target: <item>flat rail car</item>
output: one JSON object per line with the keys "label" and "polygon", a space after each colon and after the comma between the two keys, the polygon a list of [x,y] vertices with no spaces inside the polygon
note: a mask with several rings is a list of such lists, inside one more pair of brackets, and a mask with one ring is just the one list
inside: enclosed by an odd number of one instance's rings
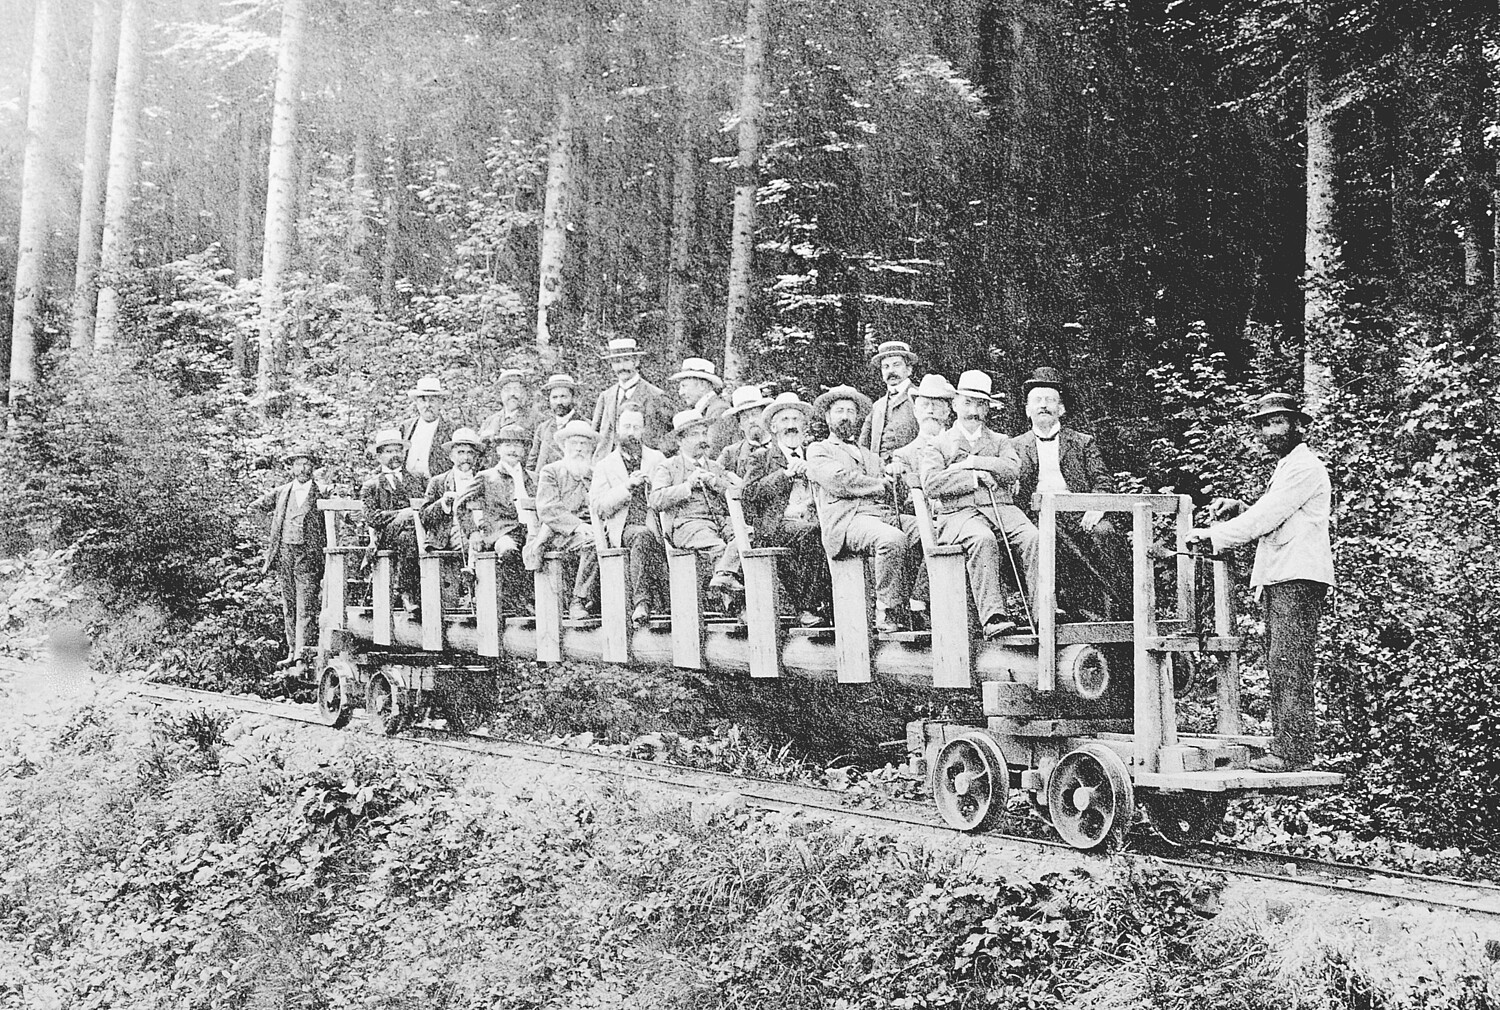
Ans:
{"label": "flat rail car", "polygon": [[[510,612],[496,554],[480,552],[473,560],[472,605],[459,610],[444,588],[463,561],[462,552],[434,550],[416,516],[421,596],[420,616],[395,608],[391,553],[377,551],[367,579],[355,577],[355,559],[366,553],[339,518],[362,508],[356,499],[321,500],[328,534],[319,639],[317,705],[327,723],[342,727],[358,705],[379,731],[391,733],[427,713],[442,715],[453,729],[472,729],[492,702],[496,673],[508,663],[577,661],[674,667],[763,680],[796,677],[847,684],[890,683],[977,695],[983,721],[918,720],[907,724],[908,766],[925,776],[942,819],[957,830],[981,831],[996,824],[1015,790],[1072,846],[1091,850],[1123,837],[1141,806],[1157,831],[1173,842],[1189,843],[1213,834],[1233,794],[1337,786],[1343,776],[1323,771],[1256,772],[1249,762],[1269,749],[1270,739],[1240,732],[1239,652],[1227,563],[1188,552],[1193,506],[1186,495],[1040,493],[1035,499],[1041,543],[1034,630],[989,640],[977,634],[961,546],[937,543],[926,502],[918,490],[911,493],[930,583],[931,631],[876,634],[871,573],[865,557],[832,558],[833,626],[802,629],[784,611],[775,560],[786,549],[754,547],[738,497],[729,495],[730,518],[743,561],[744,607],[739,617],[721,620],[703,610],[704,559],[695,552],[667,547],[671,610],[638,627],[630,622],[624,552],[594,526],[600,565],[600,615],[569,621],[563,554],[543,553],[534,571],[534,615]],[[1130,516],[1132,620],[1060,623],[1055,606],[1060,514],[1093,510]],[[1179,733],[1172,664],[1188,654],[1217,659],[1216,733]],[[1162,553],[1171,555],[1176,597],[1159,601],[1157,564]],[[1153,547],[1157,518],[1172,524],[1174,552]],[[1212,564],[1212,601],[1199,600],[1197,565]],[[537,520],[523,500],[520,514],[534,532]]]}

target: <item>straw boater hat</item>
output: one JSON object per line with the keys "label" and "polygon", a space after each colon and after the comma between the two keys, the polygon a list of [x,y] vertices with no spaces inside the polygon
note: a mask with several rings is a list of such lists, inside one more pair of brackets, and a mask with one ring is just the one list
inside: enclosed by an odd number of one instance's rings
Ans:
{"label": "straw boater hat", "polygon": [[453,434],[449,441],[445,442],[443,448],[450,450],[460,445],[468,445],[477,451],[483,451],[485,444],[480,435],[473,429],[465,426],[457,429]]}
{"label": "straw boater hat", "polygon": [[786,392],[779,395],[765,406],[761,416],[761,424],[769,430],[773,418],[785,410],[795,410],[802,414],[806,420],[812,417],[814,406],[803,400],[794,392]]}
{"label": "straw boater hat", "polygon": [[514,442],[528,445],[532,440],[532,436],[521,426],[516,424],[506,424],[499,429],[493,440],[495,444],[506,442]]}
{"label": "straw boater hat", "polygon": [[605,360],[612,360],[624,358],[639,357],[645,353],[638,346],[636,339],[632,337],[613,337],[608,340],[605,350],[600,356]]}
{"label": "straw boater hat", "polygon": [[733,416],[751,410],[761,410],[772,402],[764,393],[760,385],[741,385],[735,389],[731,395],[731,406],[724,411],[724,416]]}
{"label": "straw boater hat", "polygon": [[394,445],[405,447],[406,442],[397,428],[385,428],[377,431],[373,437],[372,450],[377,453],[387,445]]}
{"label": "straw boater hat", "polygon": [[688,428],[694,425],[701,424],[708,425],[708,420],[701,412],[694,408],[690,408],[676,413],[673,418],[673,435],[679,435]]}
{"label": "straw boater hat", "polygon": [[1304,424],[1312,424],[1313,418],[1303,410],[1297,399],[1289,394],[1278,392],[1270,392],[1258,398],[1247,421],[1254,423],[1266,417],[1284,413],[1290,414],[1296,417]]}
{"label": "straw boater hat", "polygon": [[813,411],[820,416],[825,415],[834,404],[842,400],[849,400],[855,403],[861,416],[868,414],[872,406],[872,401],[860,391],[849,385],[839,385],[829,389],[816,398],[813,404]]}
{"label": "straw boater hat", "polygon": [[526,382],[528,378],[528,373],[522,369],[516,368],[508,368],[501,371],[496,380],[497,385],[502,385],[510,381],[515,381]]}
{"label": "straw boater hat", "polygon": [[306,458],[316,467],[321,465],[321,458],[317,451],[307,446],[297,446],[286,452],[283,458],[285,463],[289,464],[300,458]]}
{"label": "straw boater hat", "polygon": [[415,386],[407,391],[408,397],[434,396],[445,397],[451,394],[443,388],[440,378],[432,373],[421,377]]}
{"label": "straw boater hat", "polygon": [[911,396],[931,399],[952,400],[957,394],[955,388],[945,377],[938,373],[928,373],[922,379],[919,385],[911,390]]}
{"label": "straw boater hat", "polygon": [[555,388],[561,388],[576,389],[577,383],[570,375],[563,373],[556,373],[551,375],[542,387],[542,392],[549,392]]}
{"label": "straw boater hat", "polygon": [[670,376],[668,381],[676,382],[688,378],[697,378],[707,381],[720,390],[724,386],[723,380],[716,374],[716,367],[712,361],[704,358],[691,357],[683,360],[681,370]]}
{"label": "straw boater hat", "polygon": [[898,340],[883,341],[874,354],[870,358],[871,367],[878,367],[885,358],[893,356],[899,356],[905,358],[909,364],[915,364],[917,357],[907,342]]}
{"label": "straw boater hat", "polygon": [[991,377],[981,370],[967,370],[961,374],[955,392],[957,396],[983,400],[988,402],[992,400],[993,391]]}
{"label": "straw boater hat", "polygon": [[560,428],[554,435],[554,439],[559,446],[565,445],[568,439],[574,437],[587,437],[592,441],[597,440],[598,435],[588,422],[576,418]]}

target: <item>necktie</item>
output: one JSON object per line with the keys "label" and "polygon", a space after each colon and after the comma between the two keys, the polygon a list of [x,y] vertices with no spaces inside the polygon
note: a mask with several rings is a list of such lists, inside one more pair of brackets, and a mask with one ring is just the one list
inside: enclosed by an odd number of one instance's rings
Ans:
{"label": "necktie", "polygon": [[1056,440],[1058,436],[1055,432],[1052,436],[1043,436],[1039,434],[1036,436],[1039,441],[1046,442],[1051,442]]}

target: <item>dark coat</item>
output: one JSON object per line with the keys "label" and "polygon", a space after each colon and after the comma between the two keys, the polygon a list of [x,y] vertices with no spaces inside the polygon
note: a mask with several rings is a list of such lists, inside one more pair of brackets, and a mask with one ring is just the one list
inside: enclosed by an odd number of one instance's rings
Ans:
{"label": "dark coat", "polygon": [[[1105,467],[1095,439],[1091,436],[1063,426],[1059,428],[1059,468],[1070,492],[1103,494],[1115,492],[1114,478]],[[1016,503],[1028,512],[1032,512],[1032,497],[1036,491],[1038,480],[1038,460],[1037,437],[1032,430],[1010,440],[1020,459],[1019,484]]]}
{"label": "dark coat", "polygon": [[[747,513],[746,518],[754,531],[754,542],[763,544],[779,542],[779,533],[792,492],[795,480],[787,475],[787,454],[775,441],[753,452],[745,477],[744,501]],[[816,519],[815,513],[808,518]]]}
{"label": "dark coat", "polygon": [[365,524],[381,531],[389,525],[397,512],[410,507],[410,498],[424,499],[426,488],[421,479],[402,469],[396,472],[396,486],[394,490],[389,487],[385,476],[389,471],[382,470],[367,478],[361,488],[361,499],[364,509],[363,520]]}
{"label": "dark coat", "polygon": [[[631,389],[625,403],[638,409],[644,416],[643,443],[665,453],[675,452],[677,446],[672,423],[675,399],[663,390],[642,377]],[[597,460],[616,448],[616,429],[619,389],[618,384],[613,384],[598,394],[592,418],[592,426],[599,436],[592,457]]]}
{"label": "dark coat", "polygon": [[[254,504],[255,508],[272,514],[269,539],[263,558],[262,573],[269,573],[274,566],[282,544],[285,517],[293,482],[288,482],[261,496]],[[323,513],[317,508],[317,500],[326,494],[326,489],[322,488],[314,481],[309,491],[307,512],[304,517],[303,542],[307,550],[317,552],[320,556],[326,545],[326,530]]]}
{"label": "dark coat", "polygon": [[[428,477],[436,476],[450,469],[452,465],[448,450],[444,448],[444,444],[451,439],[455,429],[453,422],[446,418],[439,417],[438,426],[428,455]],[[400,422],[399,429],[403,439],[409,442],[416,425],[420,418],[415,415]],[[418,496],[423,492],[419,491]]]}

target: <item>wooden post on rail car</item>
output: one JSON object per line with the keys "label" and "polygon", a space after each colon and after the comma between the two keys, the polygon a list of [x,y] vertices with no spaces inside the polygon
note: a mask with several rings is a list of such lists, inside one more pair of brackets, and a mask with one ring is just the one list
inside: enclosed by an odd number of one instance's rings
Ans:
{"label": "wooden post on rail car", "polygon": [[375,645],[388,646],[393,643],[393,573],[394,553],[388,550],[377,551],[371,574],[372,598],[372,640]]}
{"label": "wooden post on rail car", "polygon": [[442,575],[442,559],[430,548],[416,498],[412,500],[414,532],[417,546],[419,571],[421,609],[421,645],[424,650],[441,651],[444,647],[444,625],[441,601]]}
{"label": "wooden post on rail car", "polygon": [[868,569],[870,559],[862,555],[852,555],[830,560],[837,682],[842,683],[869,683],[872,679],[872,654],[871,645],[874,603]]}
{"label": "wooden post on rail car", "polygon": [[318,648],[320,660],[325,660],[331,647],[334,632],[345,630],[347,626],[346,599],[346,550],[338,541],[338,512],[333,510],[329,501],[319,500],[318,507],[323,510],[326,543],[324,554]]}
{"label": "wooden post on rail car", "polygon": [[501,657],[503,638],[502,626],[504,601],[497,553],[491,552],[479,552],[474,559],[475,588],[474,593],[476,629],[476,647],[479,655],[494,658]]}
{"label": "wooden post on rail car", "polygon": [[534,589],[536,662],[562,662],[562,629],[563,599],[561,554],[554,552],[542,552],[543,529],[536,511],[534,499],[517,497],[516,504],[518,517],[527,529],[527,552],[523,554],[523,560],[531,553],[536,559],[525,566],[534,572]]}
{"label": "wooden post on rail car", "polygon": [[1155,576],[1150,551],[1152,544],[1152,513],[1146,503],[1138,503],[1132,509],[1132,556],[1134,671],[1134,734],[1135,764],[1139,770],[1156,771],[1159,751],[1163,741],[1160,654],[1152,648],[1157,633]]}
{"label": "wooden post on rail car", "polygon": [[[1038,642],[1037,690],[1047,692],[1055,690],[1057,669],[1056,594],[1057,515],[1055,499],[1051,492],[1036,496],[1041,500],[1038,511],[1038,568],[1034,618]],[[1027,591],[1024,583],[1020,588],[1023,594]],[[1149,539],[1149,512],[1147,530]]]}
{"label": "wooden post on rail car", "polygon": [[[1242,731],[1240,703],[1240,668],[1238,651],[1221,653],[1218,670],[1216,709],[1216,726],[1218,734],[1239,735]],[[1228,638],[1236,635],[1234,602],[1227,561],[1214,560],[1213,564],[1215,633],[1219,638]]]}
{"label": "wooden post on rail car", "polygon": [[778,558],[789,553],[788,548],[753,548],[743,506],[743,485],[736,484],[726,488],[725,497],[736,547],[740,551],[745,588],[745,619],[751,678],[779,678],[783,672],[781,656],[784,636],[781,618],[782,604],[780,581],[777,572]]}
{"label": "wooden post on rail car", "polygon": [[1195,619],[1197,604],[1196,569],[1197,561],[1188,553],[1187,546],[1193,527],[1193,505],[1191,495],[1180,495],[1176,519],[1176,547],[1177,617],[1192,627]]}
{"label": "wooden post on rail car", "polygon": [[697,550],[675,548],[668,542],[665,547],[668,565],[672,655],[674,666],[690,669],[705,669],[704,625],[701,592],[703,584],[702,557]]}
{"label": "wooden post on rail car", "polygon": [[626,566],[626,550],[622,547],[610,547],[606,524],[596,515],[591,518],[599,567],[601,618],[601,657],[604,662],[623,664],[630,663],[630,608]]}
{"label": "wooden post on rail car", "polygon": [[929,578],[931,635],[929,653],[932,664],[933,687],[942,688],[971,688],[972,654],[969,596],[963,547],[958,544],[938,544],[928,503],[922,491],[916,487],[909,489]]}

